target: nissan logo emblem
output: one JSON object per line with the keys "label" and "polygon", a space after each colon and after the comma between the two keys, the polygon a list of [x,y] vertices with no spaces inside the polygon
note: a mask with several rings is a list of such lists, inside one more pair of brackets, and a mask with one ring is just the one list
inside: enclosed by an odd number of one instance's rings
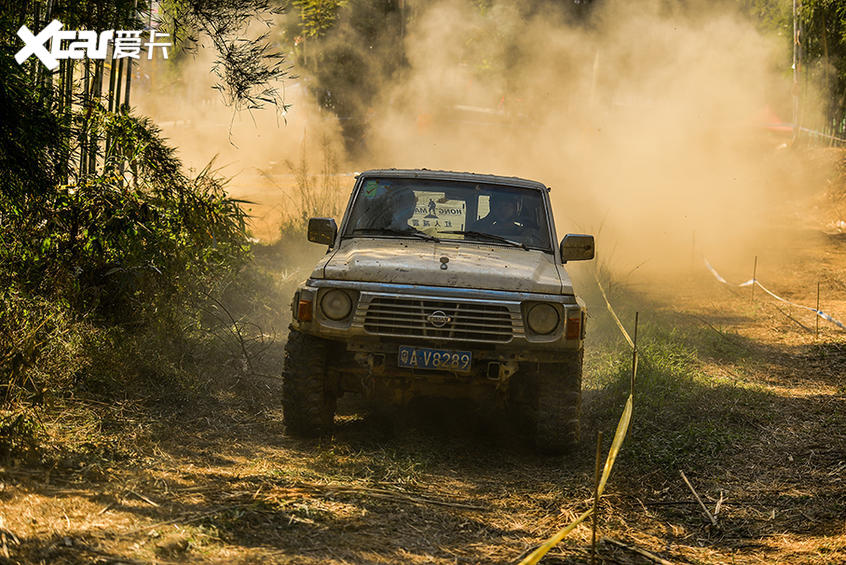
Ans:
{"label": "nissan logo emblem", "polygon": [[433,312],[427,316],[428,322],[432,325],[439,328],[444,326],[452,321],[452,318],[442,311],[438,310]]}

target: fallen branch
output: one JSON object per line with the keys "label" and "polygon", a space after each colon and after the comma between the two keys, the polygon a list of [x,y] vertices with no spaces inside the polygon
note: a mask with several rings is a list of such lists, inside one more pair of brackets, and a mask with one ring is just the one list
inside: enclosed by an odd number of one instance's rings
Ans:
{"label": "fallen branch", "polygon": [[112,501],[107,505],[95,514],[98,515],[98,516],[104,514],[114,507],[117,503],[117,501]]}
{"label": "fallen branch", "polygon": [[604,537],[603,541],[631,551],[640,555],[652,561],[661,565],[673,565],[672,563],[644,549],[628,545],[615,539]]}
{"label": "fallen branch", "polygon": [[145,502],[155,507],[161,506],[147,497],[134,491],[134,490],[126,488],[127,492],[128,492],[144,502]]}
{"label": "fallen branch", "polygon": [[155,523],[150,525],[134,528],[127,531],[118,532],[119,535],[124,536],[132,535],[169,525],[178,523],[185,524],[194,522],[224,511],[241,508],[243,505],[218,507],[208,511],[199,512],[191,514],[184,514],[172,519]]}
{"label": "fallen branch", "polygon": [[680,470],[680,474],[684,481],[690,489],[699,505],[710,521],[713,526],[717,526],[717,521],[704,504],[692,485],[687,478],[682,470]]}
{"label": "fallen branch", "polygon": [[490,508],[463,503],[451,502],[420,496],[415,496],[397,492],[386,489],[362,487],[319,487],[314,485],[310,485],[304,488],[300,487],[303,490],[312,490],[311,494],[319,494],[330,495],[334,494],[347,495],[351,495],[360,494],[397,502],[408,502],[416,504],[429,504],[439,506],[478,511],[486,511]]}
{"label": "fallen branch", "polygon": [[720,497],[717,503],[716,504],[714,514],[713,514],[715,519],[716,519],[720,512],[724,502],[724,498],[722,490],[720,493]]}

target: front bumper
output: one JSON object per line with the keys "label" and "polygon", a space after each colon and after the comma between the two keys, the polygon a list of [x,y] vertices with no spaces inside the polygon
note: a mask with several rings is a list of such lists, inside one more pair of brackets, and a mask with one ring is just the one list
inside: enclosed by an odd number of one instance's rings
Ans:
{"label": "front bumper", "polygon": [[[582,347],[585,331],[585,304],[574,296],[400,284],[372,283],[310,279],[297,290],[292,304],[293,326],[300,331],[344,344],[348,352],[376,354],[395,358],[399,345],[468,350],[473,351],[474,361],[527,362],[555,362],[571,355]],[[556,329],[545,336],[532,331],[525,322],[527,308],[538,302],[552,304],[560,318]],[[354,305],[346,319],[330,320],[319,306],[324,293],[337,288],[350,294]]]}

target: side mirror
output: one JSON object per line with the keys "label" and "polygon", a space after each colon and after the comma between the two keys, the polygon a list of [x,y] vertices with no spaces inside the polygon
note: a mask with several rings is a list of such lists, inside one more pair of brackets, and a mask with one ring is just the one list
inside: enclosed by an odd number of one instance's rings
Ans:
{"label": "side mirror", "polygon": [[581,234],[567,234],[561,242],[560,249],[561,259],[563,263],[570,261],[589,260],[594,258],[595,252],[595,247],[594,236]]}
{"label": "side mirror", "polygon": [[317,218],[309,218],[307,235],[308,241],[318,243],[329,245],[333,244],[337,235],[337,224],[333,218]]}

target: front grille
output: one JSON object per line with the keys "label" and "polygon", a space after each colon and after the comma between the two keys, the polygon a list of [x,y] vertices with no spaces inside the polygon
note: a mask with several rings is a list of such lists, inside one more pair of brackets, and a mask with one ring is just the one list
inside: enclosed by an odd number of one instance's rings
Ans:
{"label": "front grille", "polygon": [[[428,338],[461,341],[498,342],[509,342],[512,338],[512,320],[510,310],[504,305],[410,298],[374,297],[367,306],[364,322],[364,329],[370,333],[387,336]],[[435,314],[435,322],[446,322],[439,328],[429,320]],[[439,319],[438,313],[443,313],[449,320]]]}

